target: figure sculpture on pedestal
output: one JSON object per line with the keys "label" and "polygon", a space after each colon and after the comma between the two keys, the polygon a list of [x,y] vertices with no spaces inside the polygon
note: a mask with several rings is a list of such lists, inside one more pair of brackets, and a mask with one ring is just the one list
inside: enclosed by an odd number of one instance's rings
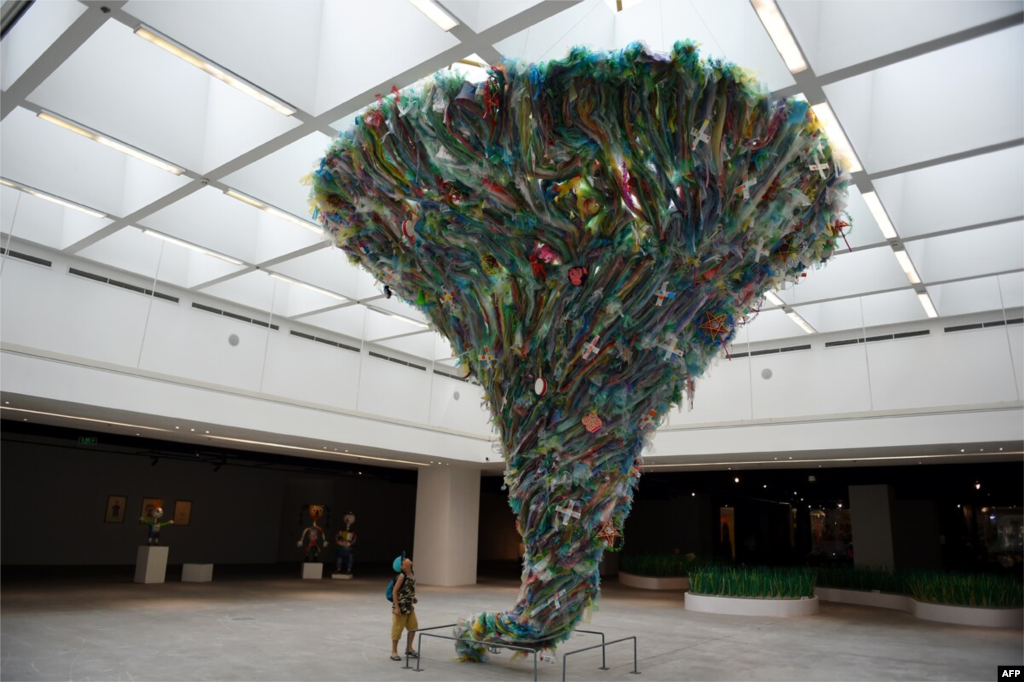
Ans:
{"label": "figure sculpture on pedestal", "polygon": [[161,528],[165,526],[174,524],[173,519],[166,522],[158,522],[163,515],[163,508],[158,506],[153,506],[148,509],[149,518],[142,516],[139,520],[149,526],[147,541],[147,545],[154,546],[160,544]]}
{"label": "figure sculpture on pedestal", "polygon": [[[349,512],[344,515],[343,520],[345,524],[345,529],[338,532],[335,539],[337,547],[336,554],[336,567],[335,574],[342,578],[351,579],[354,559],[354,546],[357,540],[356,532],[352,528],[356,519],[352,512]],[[345,573],[342,573],[343,563],[346,563]]]}
{"label": "figure sculpture on pedestal", "polygon": [[319,563],[321,545],[326,549],[327,541],[323,528],[317,523],[324,515],[325,509],[323,505],[312,504],[307,508],[312,521],[311,525],[305,528],[296,546],[304,549],[304,562],[309,563]]}

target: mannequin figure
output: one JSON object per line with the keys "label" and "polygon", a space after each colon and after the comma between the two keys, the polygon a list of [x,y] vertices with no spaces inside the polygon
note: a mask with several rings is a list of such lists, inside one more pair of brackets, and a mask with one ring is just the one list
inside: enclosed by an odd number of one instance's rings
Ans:
{"label": "mannequin figure", "polygon": [[[338,532],[335,539],[337,547],[336,554],[336,567],[335,574],[342,578],[351,579],[354,559],[354,546],[357,540],[357,535],[352,529],[356,518],[352,512],[349,512],[344,515],[343,520],[345,524],[345,529]],[[342,574],[342,564],[347,561],[346,573]]]}
{"label": "mannequin figure", "polygon": [[307,563],[320,563],[320,544],[322,540],[323,547],[327,547],[327,540],[322,527],[319,526],[318,521],[323,517],[325,509],[323,505],[310,504],[308,509],[308,513],[312,520],[312,524],[304,530],[297,544],[298,547],[305,549],[304,561]]}
{"label": "mannequin figure", "polygon": [[163,509],[157,505],[148,509],[149,518],[144,517],[140,517],[140,521],[149,525],[149,529],[147,541],[147,545],[154,546],[158,546],[160,542],[161,527],[168,525],[174,525],[173,519],[167,522],[158,522],[163,515]]}

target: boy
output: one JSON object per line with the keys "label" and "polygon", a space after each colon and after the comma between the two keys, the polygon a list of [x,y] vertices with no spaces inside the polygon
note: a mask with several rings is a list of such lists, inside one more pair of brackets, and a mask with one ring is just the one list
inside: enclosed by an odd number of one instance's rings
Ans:
{"label": "boy", "polygon": [[393,561],[393,569],[400,574],[397,578],[392,591],[392,652],[390,658],[394,661],[401,661],[402,657],[398,653],[398,645],[403,629],[408,631],[406,654],[410,657],[414,658],[418,657],[418,653],[412,649],[413,643],[413,631],[419,628],[414,608],[417,601],[415,594],[415,580],[412,560],[405,557],[404,553]]}

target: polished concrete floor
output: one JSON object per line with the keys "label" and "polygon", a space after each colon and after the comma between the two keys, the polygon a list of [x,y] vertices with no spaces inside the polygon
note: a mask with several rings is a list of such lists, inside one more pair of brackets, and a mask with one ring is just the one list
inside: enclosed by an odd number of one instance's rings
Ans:
{"label": "polished concrete floor", "polygon": [[[389,659],[389,611],[383,596],[385,576],[358,577],[354,580],[298,580],[297,576],[216,571],[213,583],[132,584],[130,573],[12,579],[5,570],[1,596],[0,678],[7,680],[391,680],[414,682],[461,680],[531,680],[533,659],[511,661],[506,651],[485,664],[456,663],[450,641],[423,641],[423,672],[416,673]],[[961,627],[919,621],[906,614],[878,609],[824,603],[818,616],[795,619],[754,618],[700,614],[683,611],[683,594],[647,592],[619,586],[614,580],[606,582],[599,610],[587,628],[604,631],[609,639],[638,635],[640,678],[632,677],[632,648],[621,644],[608,650],[609,671],[601,671],[598,650],[569,657],[568,680],[993,680],[999,665],[1021,665],[1024,654],[1021,631]],[[494,579],[469,588],[419,588],[418,616],[422,627],[450,623],[469,613],[511,606],[517,594],[518,582]],[[561,658],[554,664],[541,664],[541,680],[561,678]],[[594,636],[576,635],[561,652],[595,643]]]}

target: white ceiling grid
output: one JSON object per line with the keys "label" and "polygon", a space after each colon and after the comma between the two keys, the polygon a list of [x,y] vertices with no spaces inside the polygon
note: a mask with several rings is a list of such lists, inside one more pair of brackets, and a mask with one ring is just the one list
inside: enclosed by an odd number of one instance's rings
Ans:
{"label": "white ceiling grid", "polygon": [[[941,317],[1020,307],[1024,282],[1024,3],[1014,1],[780,2],[783,14],[810,65],[807,71],[792,75],[747,0],[642,0],[617,13],[607,0],[447,0],[442,3],[462,24],[446,33],[405,0],[350,3],[281,0],[180,2],[167,0],[92,2],[53,0],[35,3],[2,42],[3,178],[107,214],[95,218],[9,187],[0,188],[0,227],[7,236],[259,311],[434,362],[451,364],[450,347],[410,305],[384,298],[379,285],[301,223],[309,220],[308,189],[298,181],[317,162],[333,136],[379,93],[405,87],[469,55],[537,60],[561,57],[574,45],[613,50],[638,40],[662,51],[684,37],[700,41],[703,54],[742,63],[779,94],[805,93],[812,104],[828,100],[866,170],[855,174],[848,211],[854,226],[839,256],[796,287],[778,293],[787,308],[767,304],[739,339],[753,343],[807,335],[784,313],[795,311],[821,333],[916,321],[926,317],[916,293],[928,291]],[[293,116],[283,115],[133,33],[144,24],[297,110]],[[179,177],[39,118],[46,110],[185,169]],[[876,190],[899,236],[886,240],[861,195]],[[923,282],[915,289],[892,253],[904,246]],[[270,212],[224,194],[230,189],[252,198]],[[159,240],[146,229],[180,242]]]}

